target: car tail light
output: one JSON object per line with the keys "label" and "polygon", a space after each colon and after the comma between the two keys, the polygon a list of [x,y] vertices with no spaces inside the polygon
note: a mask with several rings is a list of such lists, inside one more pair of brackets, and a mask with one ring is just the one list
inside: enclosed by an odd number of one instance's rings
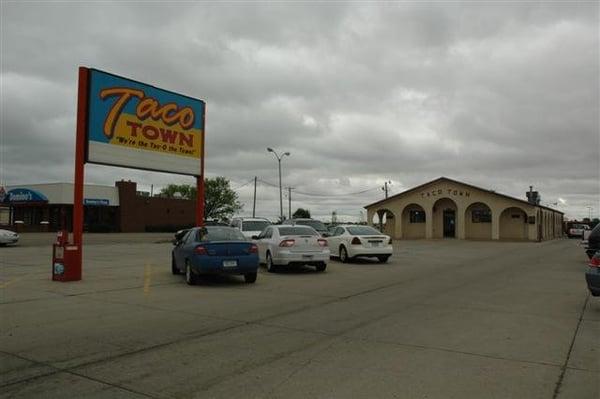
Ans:
{"label": "car tail light", "polygon": [[393,244],[393,241],[391,237],[390,236],[388,244],[391,245]]}
{"label": "car tail light", "polygon": [[594,256],[590,261],[589,266],[592,267],[596,267],[600,268],[600,257]]}
{"label": "car tail light", "polygon": [[253,244],[252,244],[249,249],[249,253],[258,253],[258,249],[257,245]]}
{"label": "car tail light", "polygon": [[282,247],[290,247],[294,246],[295,242],[295,240],[293,239],[288,239],[280,242],[279,246]]}
{"label": "car tail light", "polygon": [[195,254],[202,255],[207,255],[208,253],[205,247],[201,245],[200,245],[196,247],[195,246],[194,252]]}
{"label": "car tail light", "polygon": [[351,242],[352,245],[361,245],[361,242],[359,238],[358,237],[354,237]]}
{"label": "car tail light", "polygon": [[328,246],[328,243],[326,239],[319,239],[317,240],[319,245],[319,246],[324,247]]}

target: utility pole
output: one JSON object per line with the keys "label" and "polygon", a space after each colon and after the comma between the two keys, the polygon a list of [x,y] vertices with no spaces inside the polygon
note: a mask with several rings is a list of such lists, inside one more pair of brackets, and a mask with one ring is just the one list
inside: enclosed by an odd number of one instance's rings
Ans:
{"label": "utility pole", "polygon": [[253,219],[255,216],[256,202],[256,198],[257,180],[257,176],[255,176],[254,181],[254,189],[253,206],[253,211],[252,215]]}
{"label": "utility pole", "polygon": [[288,219],[290,219],[292,218],[291,209],[291,192],[292,188],[290,187],[288,187],[288,199],[289,215]]}

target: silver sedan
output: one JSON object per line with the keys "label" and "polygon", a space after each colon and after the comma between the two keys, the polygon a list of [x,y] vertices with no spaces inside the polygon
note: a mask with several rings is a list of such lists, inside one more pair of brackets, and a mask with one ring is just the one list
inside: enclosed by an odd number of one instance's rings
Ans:
{"label": "silver sedan", "polygon": [[320,234],[311,227],[306,226],[290,225],[273,225],[268,227],[258,236],[252,237],[258,248],[260,262],[266,264],[268,272],[275,272],[279,266],[293,266],[308,265],[315,266],[317,271],[323,271],[326,269],[330,254],[326,239],[321,238]]}
{"label": "silver sedan", "polygon": [[3,229],[0,229],[0,245],[14,244],[18,242],[19,238],[18,234],[12,231]]}

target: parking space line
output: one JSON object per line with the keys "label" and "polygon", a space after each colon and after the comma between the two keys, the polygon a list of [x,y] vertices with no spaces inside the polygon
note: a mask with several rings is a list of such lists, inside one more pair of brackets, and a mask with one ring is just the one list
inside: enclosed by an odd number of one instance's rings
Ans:
{"label": "parking space line", "polygon": [[23,279],[27,275],[22,275],[24,276],[17,277],[9,280],[1,284],[0,285],[0,289],[3,289],[14,283]]}
{"label": "parking space line", "polygon": [[151,282],[152,270],[152,265],[147,263],[145,264],[144,273],[144,282],[143,291],[145,296],[148,296],[150,291]]}

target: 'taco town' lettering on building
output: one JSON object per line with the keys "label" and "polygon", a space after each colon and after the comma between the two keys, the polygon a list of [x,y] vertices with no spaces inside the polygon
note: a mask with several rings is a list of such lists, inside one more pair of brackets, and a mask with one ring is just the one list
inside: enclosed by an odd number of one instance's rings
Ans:
{"label": "'taco town' lettering on building", "polygon": [[453,196],[461,196],[470,197],[470,192],[461,190],[451,189],[444,190],[440,189],[433,189],[433,190],[421,193],[421,198],[428,197],[435,197],[445,195],[445,191],[448,196],[452,195]]}

